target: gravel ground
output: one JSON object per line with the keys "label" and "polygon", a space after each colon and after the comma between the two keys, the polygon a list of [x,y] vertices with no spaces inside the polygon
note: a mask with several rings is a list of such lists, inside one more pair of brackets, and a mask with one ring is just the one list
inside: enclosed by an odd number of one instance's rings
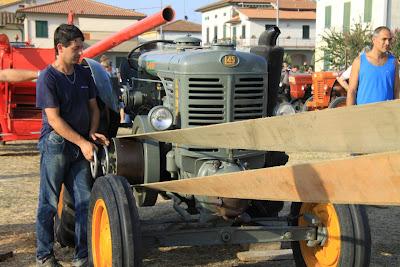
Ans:
{"label": "gravel ground", "polygon": [[[35,240],[34,221],[37,203],[37,195],[39,183],[38,167],[39,155],[36,149],[36,142],[30,141],[19,141],[0,147],[0,254],[6,252],[13,251],[14,256],[0,263],[0,266],[35,266]],[[236,258],[236,253],[244,249],[239,246],[209,246],[207,247],[174,247],[154,249],[146,253],[144,266],[294,266],[293,260],[270,261],[243,263]],[[372,261],[371,266],[400,266],[400,225],[397,220],[400,216],[400,207],[368,207],[367,209],[370,220],[372,236]],[[290,164],[347,156],[343,154],[307,153],[290,154]],[[141,216],[160,216],[171,212],[170,203],[162,200],[156,207],[140,209]],[[72,256],[72,250],[68,248],[63,248],[56,246],[55,250],[58,258],[62,260],[63,266],[68,266]]]}

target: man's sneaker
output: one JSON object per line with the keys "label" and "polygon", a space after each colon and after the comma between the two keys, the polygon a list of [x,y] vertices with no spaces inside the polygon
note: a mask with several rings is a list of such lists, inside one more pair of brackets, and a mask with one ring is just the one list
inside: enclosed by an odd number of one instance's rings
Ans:
{"label": "man's sneaker", "polygon": [[86,257],[84,258],[78,259],[74,259],[71,266],[74,267],[85,267],[89,266],[88,262],[88,258]]}
{"label": "man's sneaker", "polygon": [[37,267],[62,267],[62,266],[54,256],[55,255],[52,255],[46,258],[47,259],[39,260],[37,258],[36,263]]}

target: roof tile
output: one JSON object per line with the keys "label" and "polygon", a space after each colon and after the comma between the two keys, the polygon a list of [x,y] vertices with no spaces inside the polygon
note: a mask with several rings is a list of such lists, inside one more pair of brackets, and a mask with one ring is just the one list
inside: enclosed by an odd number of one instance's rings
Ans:
{"label": "roof tile", "polygon": [[184,20],[177,20],[166,24],[162,26],[162,28],[164,32],[168,31],[173,32],[200,32],[203,30],[202,29],[201,25],[196,23]]}
{"label": "roof tile", "polygon": [[[277,14],[275,13],[277,13],[275,9],[266,9],[244,8],[238,8],[237,10],[241,13],[248,17],[250,19],[275,19]],[[315,20],[316,18],[316,12],[314,11],[292,11],[280,10],[279,13],[279,19],[296,20]]]}
{"label": "roof tile", "polygon": [[146,15],[138,12],[109,5],[90,0],[56,0],[56,1],[39,5],[31,6],[26,8],[18,9],[17,12],[24,13],[64,14],[68,14],[72,10],[76,15],[81,16],[101,16],[124,17],[135,18],[140,19],[145,17]]}
{"label": "roof tile", "polygon": [[[241,3],[253,4],[276,4],[276,0],[222,0],[215,2],[199,8],[195,11],[202,12],[204,12],[216,9],[224,6],[233,5],[237,6]],[[301,9],[314,10],[316,9],[316,5],[315,1],[311,0],[279,0],[279,3],[280,9]]]}

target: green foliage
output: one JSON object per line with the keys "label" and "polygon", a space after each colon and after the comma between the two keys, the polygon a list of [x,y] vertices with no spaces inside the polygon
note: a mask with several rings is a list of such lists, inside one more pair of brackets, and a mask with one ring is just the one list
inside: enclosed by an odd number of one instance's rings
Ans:
{"label": "green foliage", "polygon": [[284,53],[283,60],[283,62],[287,62],[290,66],[292,63],[292,59],[290,55],[286,53]]}
{"label": "green foliage", "polygon": [[394,36],[392,46],[392,52],[396,57],[398,60],[400,56],[400,29],[396,29],[394,32]]}
{"label": "green foliage", "polygon": [[332,68],[338,69],[342,69],[350,65],[363,49],[365,47],[371,45],[371,30],[370,25],[364,26],[360,23],[355,23],[349,32],[344,33],[333,30],[327,30],[322,37],[324,45],[320,48],[324,52],[324,56],[319,60],[324,60]]}

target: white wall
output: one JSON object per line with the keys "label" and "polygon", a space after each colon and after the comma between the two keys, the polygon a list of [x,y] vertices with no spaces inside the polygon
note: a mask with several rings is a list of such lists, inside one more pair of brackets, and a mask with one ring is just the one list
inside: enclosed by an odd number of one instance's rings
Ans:
{"label": "white wall", "polygon": [[[279,20],[279,28],[281,32],[279,39],[286,39],[290,38],[291,39],[295,38],[298,39],[302,39],[303,35],[303,25],[308,25],[310,28],[310,39],[315,39],[315,34],[316,26],[315,21],[311,20]],[[272,19],[270,20],[262,20],[252,21],[250,26],[251,34],[255,34],[258,38],[261,33],[265,30],[265,25],[276,25],[276,19]]]}
{"label": "white wall", "polygon": [[396,29],[396,28],[400,29],[400,11],[399,13],[400,7],[400,1],[398,0],[391,0],[391,5],[388,7],[391,8],[391,12],[389,12],[389,14],[390,20],[387,26],[391,28],[392,29]]}
{"label": "white wall", "polygon": [[74,24],[79,25],[82,32],[86,31],[89,32],[93,31],[114,32],[116,32],[133,24],[138,21],[137,20],[129,19],[115,19],[97,18],[79,17],[74,19]]}
{"label": "white wall", "polygon": [[[223,26],[225,22],[231,20],[233,7],[231,6],[227,6],[229,7],[225,7],[218,9],[209,11],[202,13],[202,43],[205,44],[207,39],[206,34],[206,29],[209,28],[209,41],[211,42],[213,41],[214,33],[214,27],[217,26],[218,28],[218,39],[222,39],[223,37]],[[230,38],[231,34],[231,29],[230,25],[227,25],[226,36],[228,38]],[[217,16],[217,18],[214,17]]]}
{"label": "white wall", "polygon": [[[55,15],[49,15],[31,14],[27,14],[24,22],[25,32],[25,41],[31,40],[29,41],[37,47],[42,48],[54,48],[53,38],[55,29],[61,24],[67,22],[67,16]],[[35,21],[37,20],[44,21],[48,21],[48,38],[36,38],[36,34]]]}
{"label": "white wall", "polygon": [[[22,34],[20,30],[15,27],[9,28],[1,28],[0,31],[1,34],[6,34],[8,37],[10,42],[12,42],[16,41],[15,38],[16,35],[20,36],[19,37],[19,42],[23,41],[22,38]],[[21,27],[22,29],[22,26]]]}
{"label": "white wall", "polygon": [[[280,20],[279,25],[281,33],[279,40],[284,40],[283,43],[286,43],[292,47],[301,47],[306,50],[313,50],[315,45],[315,40],[314,42],[316,25],[314,20]],[[259,36],[265,29],[265,24],[276,25],[276,19],[264,20],[248,20],[250,19],[239,11],[240,23],[231,25],[230,23],[227,24],[226,37],[231,39],[233,32],[233,27],[236,27],[236,37],[238,49],[247,51],[249,46],[257,45]],[[203,45],[206,45],[207,35],[207,28],[209,28],[209,41],[212,42],[214,35],[214,26],[218,26],[218,39],[223,39],[223,27],[224,23],[232,19],[232,15],[234,11],[234,6],[228,6],[202,13],[202,37]],[[303,25],[310,25],[310,39],[308,40],[302,39]],[[242,32],[242,27],[244,24],[246,28],[246,39],[240,39]],[[286,38],[290,36],[290,40]],[[257,38],[252,38],[254,36]]]}
{"label": "white wall", "polygon": [[[35,1],[29,0],[31,1],[27,0],[29,1],[24,1],[24,2],[12,5],[2,8],[0,6],[0,11],[15,12],[17,12],[15,11],[21,7],[18,6],[22,5],[26,5],[24,6],[27,7],[31,5],[36,3],[37,4],[42,4],[53,1],[51,0],[33,0]],[[33,4],[30,4],[31,3]]]}
{"label": "white wall", "polygon": [[[45,14],[47,15],[35,14],[28,14],[24,22],[25,30],[25,40],[30,39],[33,44],[37,47],[46,48],[51,48],[54,46],[53,41],[54,32],[57,27],[61,24],[67,22],[67,15],[53,15]],[[91,40],[98,40],[106,37],[122,29],[135,23],[138,20],[120,19],[107,19],[95,18],[75,17],[74,24],[79,27],[82,32],[94,32],[91,36]],[[36,38],[35,25],[36,20],[48,21],[48,38]]]}

